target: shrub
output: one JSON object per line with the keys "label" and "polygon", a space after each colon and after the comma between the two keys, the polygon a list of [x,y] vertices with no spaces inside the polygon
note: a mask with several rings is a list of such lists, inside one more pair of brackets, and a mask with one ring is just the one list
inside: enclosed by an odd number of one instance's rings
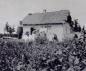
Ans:
{"label": "shrub", "polygon": [[[86,58],[86,43],[84,42],[80,43],[80,42],[78,39],[76,44],[75,42],[76,40],[72,40],[68,42],[63,42],[58,44],[54,42],[49,42],[48,40],[48,44],[39,44],[41,43],[36,44],[35,42],[31,43],[31,44],[23,42],[22,40],[14,40],[10,39],[4,40],[6,39],[0,39],[0,70],[3,71],[17,71],[18,68],[19,70],[20,71],[43,71],[41,70],[49,71],[53,70],[54,71],[64,71],[64,70],[66,71],[71,69],[71,66],[74,70],[76,67],[78,71],[80,70],[80,71],[84,70],[84,69],[86,66],[85,62]],[[78,59],[79,61],[77,65],[75,61],[78,61],[75,59]]]}
{"label": "shrub", "polygon": [[45,33],[43,32],[44,33],[39,33],[39,34],[35,39],[36,43],[43,44],[47,43],[48,39],[47,41],[47,37]]}

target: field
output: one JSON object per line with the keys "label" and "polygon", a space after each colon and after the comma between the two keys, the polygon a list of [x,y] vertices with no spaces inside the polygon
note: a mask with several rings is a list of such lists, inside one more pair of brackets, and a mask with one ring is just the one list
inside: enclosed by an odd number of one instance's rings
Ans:
{"label": "field", "polygon": [[27,43],[23,41],[14,39],[13,40],[11,39],[0,39],[0,71],[86,71],[86,42],[78,40],[77,38],[77,40],[73,40],[67,41],[60,43],[54,41],[52,42],[47,41],[44,43],[38,43],[38,41],[31,42]]}

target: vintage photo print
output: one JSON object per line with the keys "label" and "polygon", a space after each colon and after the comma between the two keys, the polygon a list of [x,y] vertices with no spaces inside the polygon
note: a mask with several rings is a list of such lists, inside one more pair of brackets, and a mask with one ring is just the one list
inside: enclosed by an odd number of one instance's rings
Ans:
{"label": "vintage photo print", "polygon": [[0,71],[86,71],[86,23],[86,1],[84,0],[0,0]]}

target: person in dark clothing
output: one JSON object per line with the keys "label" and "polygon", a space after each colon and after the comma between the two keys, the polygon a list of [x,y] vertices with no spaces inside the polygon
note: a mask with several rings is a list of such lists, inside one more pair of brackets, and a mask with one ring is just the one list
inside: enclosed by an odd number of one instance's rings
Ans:
{"label": "person in dark clothing", "polygon": [[21,26],[19,27],[18,27],[17,31],[18,39],[21,39],[23,34],[23,27]]}
{"label": "person in dark clothing", "polygon": [[31,35],[32,35],[32,34],[35,29],[32,27],[31,28],[31,33],[30,31]]}
{"label": "person in dark clothing", "polygon": [[17,33],[18,39],[21,39],[23,34],[23,25],[21,20],[20,23],[20,24],[17,29]]}

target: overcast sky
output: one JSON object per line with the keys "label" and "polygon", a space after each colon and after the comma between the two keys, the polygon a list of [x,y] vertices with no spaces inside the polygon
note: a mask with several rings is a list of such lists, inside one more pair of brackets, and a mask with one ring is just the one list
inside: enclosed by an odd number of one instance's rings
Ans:
{"label": "overcast sky", "polygon": [[83,26],[84,25],[86,26],[85,22],[86,24],[86,0],[0,0],[0,32],[3,32],[3,29],[6,22],[9,21],[7,22],[11,25],[17,26],[19,23],[19,21],[23,19],[28,13],[41,12],[44,10],[42,9],[47,9],[47,11],[54,11],[63,10],[67,9],[65,10],[70,10],[71,14],[74,20],[75,19],[79,19],[79,23]]}

